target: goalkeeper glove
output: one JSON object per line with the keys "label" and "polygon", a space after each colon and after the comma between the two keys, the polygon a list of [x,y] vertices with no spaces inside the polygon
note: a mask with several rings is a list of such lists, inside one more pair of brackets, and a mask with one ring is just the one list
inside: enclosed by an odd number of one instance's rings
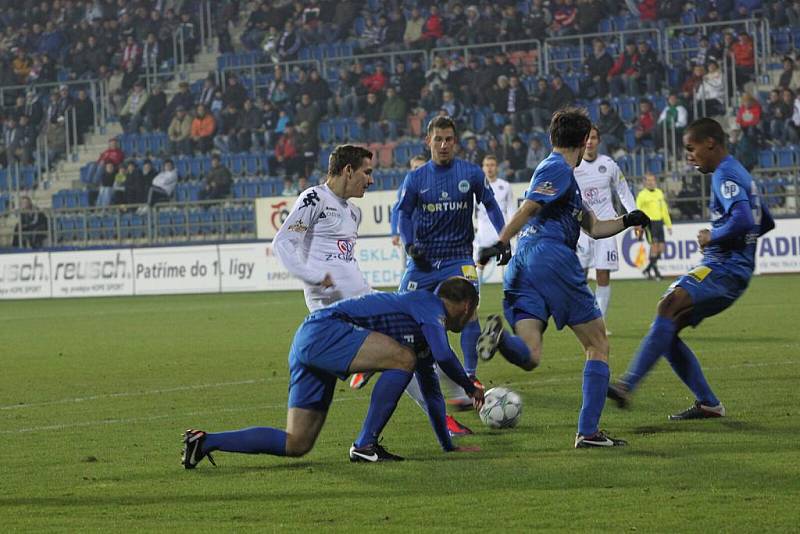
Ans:
{"label": "goalkeeper glove", "polygon": [[650,224],[650,219],[643,211],[639,210],[634,210],[624,215],[623,216],[623,224],[625,228],[633,226],[637,226],[646,227]]}
{"label": "goalkeeper glove", "polygon": [[486,265],[490,259],[494,258],[497,262],[497,265],[506,265],[510,260],[512,255],[510,244],[498,241],[490,247],[484,248],[479,251],[479,265]]}
{"label": "goalkeeper glove", "polygon": [[429,260],[425,256],[423,252],[417,247],[413,244],[408,244],[405,248],[407,254],[414,262],[418,269],[425,272],[432,270],[432,266]]}

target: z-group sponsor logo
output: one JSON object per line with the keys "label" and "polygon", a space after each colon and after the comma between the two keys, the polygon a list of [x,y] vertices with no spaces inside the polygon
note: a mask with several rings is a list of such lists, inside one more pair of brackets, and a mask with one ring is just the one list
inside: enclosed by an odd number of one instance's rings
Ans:
{"label": "z-group sponsor logo", "polygon": [[338,240],[337,243],[338,253],[331,252],[326,254],[325,261],[339,260],[347,262],[354,261],[354,251],[355,243],[351,240]]}
{"label": "z-group sponsor logo", "polygon": [[132,274],[129,268],[129,262],[124,259],[122,253],[117,251],[115,259],[101,260],[70,260],[60,261],[53,266],[53,275],[54,281],[65,280],[115,280],[127,278],[131,278]]}

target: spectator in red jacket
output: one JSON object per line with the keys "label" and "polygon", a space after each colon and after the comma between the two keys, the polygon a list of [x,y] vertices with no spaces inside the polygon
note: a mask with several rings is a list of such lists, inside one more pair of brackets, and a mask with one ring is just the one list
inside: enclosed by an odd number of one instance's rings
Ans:
{"label": "spectator in red jacket", "polygon": [[758,101],[750,93],[743,93],[741,100],[741,104],[738,109],[736,117],[736,122],[741,128],[745,135],[757,132],[761,121],[762,109]]}
{"label": "spectator in red jacket", "polygon": [[626,42],[624,50],[616,60],[608,74],[608,78],[611,94],[617,95],[625,93],[630,96],[634,96],[639,94],[639,58],[636,43],[631,40]]}
{"label": "spectator in red jacket", "polygon": [[577,15],[577,9],[574,4],[573,0],[556,0],[556,5],[553,9],[553,19],[549,33],[553,36],[561,36],[575,34],[574,28]]}
{"label": "spectator in red jacket", "polygon": [[273,168],[280,168],[289,176],[293,176],[300,173],[301,170],[302,160],[299,156],[294,127],[291,122],[286,125],[283,133],[276,143],[274,155],[271,159]]}
{"label": "spectator in red jacket", "polygon": [[755,62],[753,41],[747,33],[740,33],[737,41],[730,46],[730,54],[735,64],[736,76],[736,87],[741,90],[744,84],[753,79]]}
{"label": "spectator in red jacket", "polygon": [[643,23],[643,27],[652,27],[658,17],[658,2],[655,0],[643,0],[639,3],[638,7],[640,19]]}
{"label": "spectator in red jacket", "polygon": [[366,76],[361,79],[361,84],[366,88],[368,93],[380,93],[387,87],[388,79],[383,65],[379,63],[375,67],[375,71],[371,74]]}
{"label": "spectator in red jacket", "polygon": [[656,123],[656,119],[651,102],[647,99],[642,98],[639,103],[639,113],[635,125],[635,136],[638,145],[642,141],[653,139],[654,132]]}
{"label": "spectator in red jacket", "polygon": [[109,146],[106,150],[102,152],[91,171],[91,183],[98,183],[103,172],[106,163],[110,163],[114,165],[114,168],[118,168],[124,160],[125,156],[123,152],[119,147],[119,143],[117,138],[111,138],[109,141]]}
{"label": "spectator in red jacket", "polygon": [[420,39],[419,43],[428,48],[432,48],[436,45],[436,41],[444,36],[444,23],[439,13],[438,6],[434,5],[430,9],[430,13],[428,18],[423,26],[421,39]]}

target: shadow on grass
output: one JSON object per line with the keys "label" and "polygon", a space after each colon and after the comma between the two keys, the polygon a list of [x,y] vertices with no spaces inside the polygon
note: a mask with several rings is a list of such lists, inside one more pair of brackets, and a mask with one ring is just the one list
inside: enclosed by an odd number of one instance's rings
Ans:
{"label": "shadow on grass", "polygon": [[755,423],[731,419],[722,419],[720,420],[690,421],[674,422],[670,422],[657,425],[646,425],[634,427],[633,432],[639,435],[690,432],[703,432],[718,433],[731,431],[742,432],[766,432],[768,429],[762,425]]}

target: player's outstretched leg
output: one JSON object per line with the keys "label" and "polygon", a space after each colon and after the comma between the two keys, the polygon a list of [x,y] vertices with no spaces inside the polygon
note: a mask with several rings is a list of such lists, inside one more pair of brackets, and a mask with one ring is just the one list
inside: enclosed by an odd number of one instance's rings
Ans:
{"label": "player's outstretched leg", "polygon": [[693,351],[677,336],[672,346],[666,357],[675,372],[695,395],[696,401],[691,407],[680,413],[668,416],[670,420],[678,420],[723,417],[725,413],[725,408],[713,392],[706,380],[698,360]]}
{"label": "player's outstretched leg", "polygon": [[514,335],[503,328],[502,318],[498,315],[489,315],[477,343],[478,353],[482,360],[490,360],[498,350],[510,363],[528,371],[532,370],[539,364],[541,353],[541,344],[542,322],[534,319],[525,319],[518,321],[515,325],[515,329],[519,335]]}
{"label": "player's outstretched leg", "polygon": [[609,383],[610,372],[608,364],[609,347],[605,333],[605,326],[601,317],[588,322],[570,326],[584,347],[587,360],[584,367],[582,391],[583,395],[582,407],[579,415],[578,430],[575,440],[575,448],[611,447],[628,445],[626,441],[610,437],[603,431],[599,430],[599,422],[604,406]]}
{"label": "player's outstretched leg", "polygon": [[460,341],[464,362],[464,368],[468,376],[472,377],[476,376],[476,373],[478,361],[477,344],[481,331],[479,320],[476,317],[475,320],[468,322],[465,326],[460,335]]}

